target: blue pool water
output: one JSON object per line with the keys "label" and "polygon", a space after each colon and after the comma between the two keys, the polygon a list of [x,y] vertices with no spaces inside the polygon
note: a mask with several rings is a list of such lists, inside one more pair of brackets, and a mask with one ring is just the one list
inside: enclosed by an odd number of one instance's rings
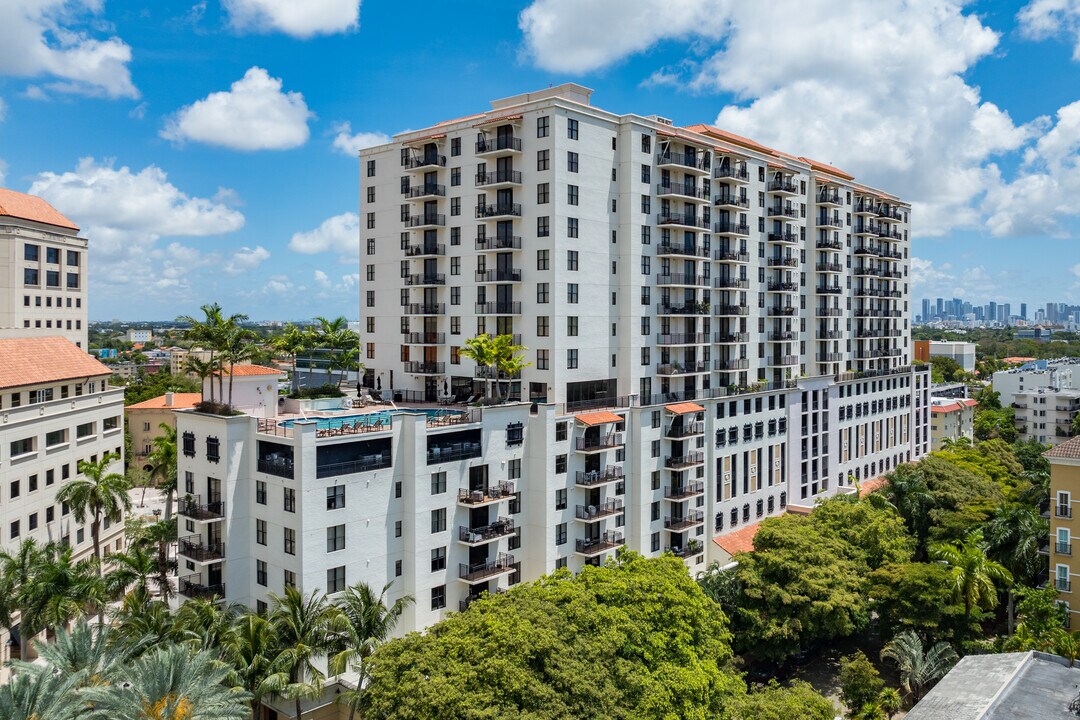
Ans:
{"label": "blue pool water", "polygon": [[[371,425],[381,420],[384,426],[389,425],[391,414],[388,410],[357,415],[340,416],[331,418],[323,417],[309,418],[316,421],[318,430],[336,429],[346,425],[354,425],[358,422],[367,425]],[[422,412],[427,415],[428,419],[460,414],[460,411],[437,408],[419,410],[406,410],[402,412],[417,413]],[[283,420],[279,425],[283,427],[292,427],[297,419]]]}

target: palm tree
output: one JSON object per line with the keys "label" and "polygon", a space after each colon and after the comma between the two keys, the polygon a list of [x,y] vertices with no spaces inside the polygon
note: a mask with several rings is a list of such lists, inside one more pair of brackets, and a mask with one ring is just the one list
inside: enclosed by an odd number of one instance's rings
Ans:
{"label": "palm tree", "polygon": [[[185,360],[184,365],[184,371],[193,373],[200,378],[200,391],[202,392],[206,386],[206,379],[213,376],[219,367],[216,360],[209,359],[205,360],[199,358],[193,355],[189,355]],[[214,387],[212,379],[209,384],[210,392],[210,403],[214,404]],[[205,393],[202,399],[206,400]]]}
{"label": "palm tree", "polygon": [[924,477],[915,464],[905,463],[897,466],[895,470],[886,476],[888,481],[881,492],[889,501],[905,521],[909,529],[922,546],[929,528],[928,511],[931,501],[928,487]]}
{"label": "palm tree", "polygon": [[32,583],[34,574],[45,563],[45,549],[32,538],[26,538],[12,552],[0,549],[0,626],[9,629],[15,624],[15,616],[22,610],[26,591]]}
{"label": "palm tree", "polygon": [[[1010,572],[1017,583],[1026,583],[1038,574],[1043,564],[1038,553],[1042,538],[1046,536],[1049,523],[1032,507],[1017,503],[1010,503],[996,508],[992,517],[984,526],[988,554]],[[1015,598],[1011,585],[1007,591],[1008,615],[1008,628],[1010,635],[1014,628],[1014,614]]]}
{"label": "palm tree", "polygon": [[249,694],[240,689],[224,685],[230,671],[209,652],[193,652],[181,645],[160,646],[125,665],[115,683],[85,689],[82,695],[94,708],[86,717],[92,720],[113,720],[120,717],[129,720],[244,720],[248,715]]}
{"label": "palm tree", "polygon": [[[79,684],[96,685],[112,682],[121,665],[129,661],[140,649],[135,644],[117,643],[111,634],[108,626],[91,627],[84,619],[80,619],[70,631],[60,630],[53,643],[34,643],[40,659],[55,673],[68,676],[81,675]],[[13,663],[17,672],[31,663]],[[33,666],[40,667],[40,663]]]}
{"label": "palm tree", "polygon": [[108,598],[105,585],[101,577],[99,564],[93,557],[75,561],[74,550],[68,545],[51,544],[46,546],[39,565],[33,573],[30,582],[18,592],[22,614],[21,618],[22,636],[28,638],[44,630],[54,632],[65,627],[76,618],[96,610],[99,618],[99,624],[103,624],[104,607]]}
{"label": "palm tree", "polygon": [[[359,354],[359,336],[348,328],[348,322],[345,317],[340,316],[332,320],[319,316],[314,319],[318,324],[316,331],[317,342],[319,346],[328,349],[334,357],[333,363],[337,363],[337,357],[341,352],[355,349],[357,358]],[[327,384],[337,386],[340,382],[335,384],[333,374],[333,365],[327,367],[328,375]]]}
{"label": "palm tree", "polygon": [[304,597],[295,587],[287,587],[283,596],[270,595],[274,606],[269,618],[280,649],[276,663],[289,677],[289,681],[278,693],[282,698],[295,701],[297,720],[302,718],[301,700],[319,697],[322,691],[324,675],[316,663],[332,650],[346,631],[348,623],[341,612],[329,602],[326,595],[316,592]]}
{"label": "palm tree", "polygon": [[887,718],[890,718],[902,708],[902,700],[899,691],[894,688],[886,687],[879,694],[877,702],[881,710],[885,713]]}
{"label": "palm tree", "polygon": [[390,638],[401,616],[414,599],[412,595],[405,595],[388,606],[385,597],[393,582],[387,583],[378,595],[370,585],[361,582],[347,588],[335,602],[347,621],[343,650],[330,657],[329,672],[337,676],[351,669],[359,676],[354,690],[344,691],[338,701],[347,704],[350,709],[349,720],[352,720],[360,706],[363,689],[368,673],[367,660],[378,646]]}
{"label": "palm tree", "polygon": [[495,350],[492,337],[484,332],[466,341],[460,350],[460,355],[473,360],[477,366],[487,368],[484,385],[485,389],[485,397],[491,397],[490,388],[490,383],[496,375],[495,365],[496,359]]}
{"label": "palm tree", "polygon": [[913,704],[918,702],[927,688],[946,674],[959,659],[955,651],[949,643],[942,641],[925,650],[922,642],[914,630],[909,629],[900,633],[884,646],[881,652],[882,660],[889,659],[896,663],[900,673],[901,685],[905,692],[911,695]]}
{"label": "palm tree", "polygon": [[158,480],[157,487],[166,493],[165,520],[171,519],[172,514],[174,494],[177,489],[177,432],[175,426],[162,421],[159,425],[161,433],[152,439],[151,444],[152,449],[147,458],[150,468],[150,478]]}
{"label": "palm tree", "polygon": [[132,543],[126,551],[111,554],[109,558],[111,568],[104,578],[106,588],[110,597],[121,598],[130,592],[137,593],[142,597],[149,599],[151,595],[150,582],[157,579],[158,566],[156,554],[143,544]]}
{"label": "palm tree", "polygon": [[309,349],[310,334],[305,332],[292,323],[287,323],[282,334],[275,337],[271,342],[271,346],[277,351],[288,355],[291,359],[292,370],[291,377],[291,388],[294,393],[298,389],[297,366],[297,355]]}
{"label": "palm tree", "polygon": [[[494,361],[495,367],[499,375],[496,376],[496,384],[498,389],[500,375],[508,379],[507,396],[509,393],[509,381],[532,363],[525,362],[525,352],[527,348],[513,342],[513,335],[503,334],[494,338],[493,347],[495,356]],[[500,390],[499,395],[503,395]]]}
{"label": "palm tree", "polygon": [[224,362],[228,362],[229,372],[228,404],[231,408],[233,391],[233,369],[236,364],[252,358],[259,352],[259,346],[252,342],[256,336],[254,332],[238,326],[229,327],[223,334],[222,357]]}
{"label": "palm tree", "polygon": [[192,644],[194,649],[215,650],[219,648],[230,633],[233,623],[241,615],[241,605],[235,604],[223,605],[214,599],[191,599],[182,604],[175,615],[173,636],[178,641]]}
{"label": "palm tree", "polygon": [[91,530],[94,552],[94,556],[98,563],[98,574],[100,578],[100,536],[101,522],[103,518],[113,522],[120,522],[124,512],[130,511],[131,503],[128,493],[129,486],[125,478],[116,472],[107,472],[112,464],[120,456],[106,452],[101,459],[95,462],[80,461],[77,468],[83,477],[77,477],[62,487],[56,495],[57,502],[67,502],[78,523],[84,523],[88,514],[92,517]]}
{"label": "palm tree", "polygon": [[[206,345],[209,349],[209,358],[205,361],[198,360],[190,356],[187,360],[188,364],[192,365],[191,370],[204,379],[212,373],[214,368],[218,367],[215,356],[217,347],[215,330],[223,321],[220,304],[214,303],[200,306],[205,318],[201,321],[191,316],[179,316],[176,321],[188,324],[188,328],[184,333],[185,340]],[[213,383],[211,379],[210,390],[210,403],[215,400]],[[206,365],[195,365],[190,362],[194,359]],[[205,376],[200,371],[204,369],[209,369]]]}
{"label": "palm tree", "polygon": [[147,648],[168,642],[173,637],[175,620],[166,602],[152,599],[138,590],[127,594],[123,599],[121,606],[112,614],[113,626],[110,632],[110,640],[113,646],[126,651],[133,655],[141,654]]}
{"label": "palm tree", "polygon": [[341,379],[338,384],[345,381],[348,372],[353,371],[359,371],[363,365],[359,362],[360,354],[359,347],[350,347],[342,350],[337,353],[330,361],[327,369],[331,371],[335,369],[342,371]]}
{"label": "palm tree", "polygon": [[228,681],[251,693],[251,720],[258,718],[258,710],[264,698],[281,694],[289,683],[289,673],[283,670],[280,665],[277,641],[272,624],[265,618],[255,613],[249,612],[241,615],[222,640],[222,659],[233,668]]}
{"label": "palm tree", "polygon": [[26,665],[5,684],[0,686],[0,720],[72,720],[85,714],[85,703],[81,701],[76,693],[77,687],[83,677],[81,673],[71,674],[53,672],[51,668],[38,665]]}
{"label": "palm tree", "polygon": [[129,522],[126,532],[131,544],[137,544],[153,552],[155,565],[155,583],[159,594],[164,600],[173,596],[173,590],[168,576],[177,569],[177,560],[169,555],[169,547],[177,539],[177,517],[150,523],[135,521]]}
{"label": "palm tree", "polygon": [[931,559],[944,563],[949,566],[953,581],[955,598],[963,600],[965,608],[965,619],[970,621],[971,613],[974,607],[992,609],[998,601],[995,583],[1010,584],[1013,578],[1008,570],[999,563],[987,557],[983,544],[982,533],[976,530],[969,533],[963,541],[937,544],[930,548]]}

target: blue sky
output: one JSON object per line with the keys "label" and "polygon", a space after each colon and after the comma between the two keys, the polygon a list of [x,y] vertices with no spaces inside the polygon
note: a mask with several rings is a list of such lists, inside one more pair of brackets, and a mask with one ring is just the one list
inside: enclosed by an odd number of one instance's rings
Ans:
{"label": "blue sky", "polygon": [[913,202],[914,298],[958,295],[976,302],[1080,302],[1080,162],[1080,0],[958,3],[953,0],[771,0],[537,0],[533,2],[413,2],[404,16],[399,3],[370,0],[8,0],[0,3],[0,176],[5,187],[42,194],[81,226],[91,243],[91,319],[167,319],[212,301],[263,320],[358,314],[357,219],[360,175],[355,150],[396,132],[484,110],[490,100],[571,80],[595,88],[594,103],[610,111],[665,115],[680,124],[711,122],[796,154],[829,162]]}

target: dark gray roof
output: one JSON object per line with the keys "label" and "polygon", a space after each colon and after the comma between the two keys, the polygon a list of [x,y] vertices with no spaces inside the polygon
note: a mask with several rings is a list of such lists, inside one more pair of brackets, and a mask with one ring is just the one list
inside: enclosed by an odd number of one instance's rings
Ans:
{"label": "dark gray roof", "polygon": [[1069,705],[1080,693],[1080,668],[1070,667],[1069,662],[1061,657],[1033,652],[966,656],[905,716],[908,720],[1076,720],[1077,716],[1069,710]]}

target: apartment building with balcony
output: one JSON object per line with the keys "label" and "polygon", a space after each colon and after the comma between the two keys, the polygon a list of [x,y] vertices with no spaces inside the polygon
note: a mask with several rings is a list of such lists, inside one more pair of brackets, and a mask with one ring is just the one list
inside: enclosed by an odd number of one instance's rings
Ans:
{"label": "apartment building with balcony", "polygon": [[1015,426],[1021,439],[1027,440],[1034,439],[1043,444],[1056,445],[1073,437],[1073,423],[1076,416],[1080,411],[1080,389],[1059,389],[1055,387],[1040,387],[1036,389],[1015,393],[1013,403]]}
{"label": "apartment building with balcony", "polygon": [[1077,627],[1072,619],[1080,610],[1080,604],[1073,601],[1072,578],[1080,573],[1080,566],[1074,558],[1072,538],[1080,535],[1080,528],[1074,515],[1080,501],[1080,436],[1056,445],[1045,453],[1050,465],[1050,500],[1042,515],[1049,519],[1050,527],[1047,542],[1040,548],[1040,552],[1049,558],[1049,583],[1058,590],[1060,600],[1069,610],[1069,617],[1073,627]]}
{"label": "apartment building with balcony", "polygon": [[85,350],[87,346],[87,240],[78,236],[79,228],[42,198],[0,188],[0,338],[63,336]]}
{"label": "apartment building with balcony", "polygon": [[932,396],[930,409],[931,413],[931,451],[940,450],[945,440],[957,441],[964,437],[973,441],[974,433],[974,421],[975,409],[978,405],[977,401],[967,398],[959,398]]}

